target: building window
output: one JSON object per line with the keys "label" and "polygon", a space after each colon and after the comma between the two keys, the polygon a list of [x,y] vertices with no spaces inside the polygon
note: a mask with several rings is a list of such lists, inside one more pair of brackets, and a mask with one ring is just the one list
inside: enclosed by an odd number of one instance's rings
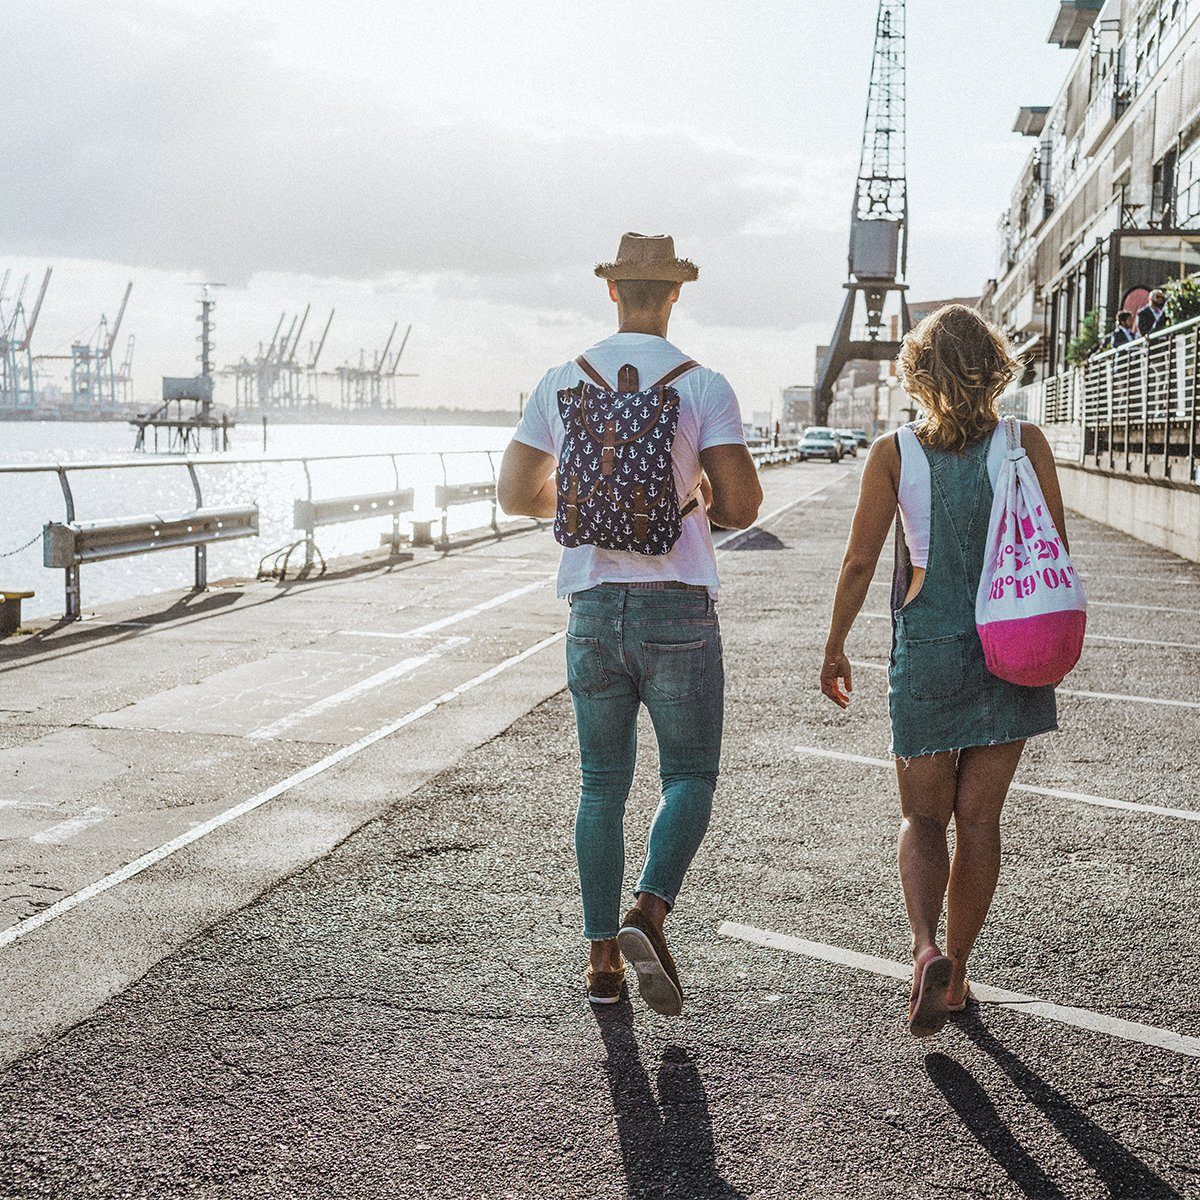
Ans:
{"label": "building window", "polygon": [[1177,168],[1176,197],[1176,224],[1181,228],[1191,229],[1200,228],[1200,130],[1189,145],[1180,155]]}

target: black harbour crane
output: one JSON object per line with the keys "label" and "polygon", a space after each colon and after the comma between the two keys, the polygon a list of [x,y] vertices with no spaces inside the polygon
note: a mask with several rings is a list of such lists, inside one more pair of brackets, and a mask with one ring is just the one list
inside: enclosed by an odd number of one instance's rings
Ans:
{"label": "black harbour crane", "polygon": [[905,73],[906,69],[905,0],[879,0],[869,94],[860,163],[851,218],[849,273],[844,302],[827,355],[817,369],[816,422],[826,424],[838,379],[846,365],[857,360],[888,361],[899,353],[900,342],[883,337],[885,312],[890,296],[897,296],[901,337],[912,326],[906,299],[908,220],[905,143],[906,125]]}

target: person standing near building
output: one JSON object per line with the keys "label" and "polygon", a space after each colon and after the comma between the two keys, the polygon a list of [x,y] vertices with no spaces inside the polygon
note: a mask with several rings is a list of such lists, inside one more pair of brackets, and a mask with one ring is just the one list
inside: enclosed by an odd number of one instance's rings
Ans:
{"label": "person standing near building", "polygon": [[1150,293],[1148,303],[1140,308],[1137,313],[1137,327],[1139,336],[1145,337],[1167,326],[1167,318],[1165,309],[1166,297],[1165,292],[1161,289],[1156,289]]}
{"label": "person standing near building", "polygon": [[[737,397],[722,375],[698,365],[666,340],[668,323],[683,284],[699,277],[694,263],[677,257],[670,236],[623,235],[616,261],[595,267],[617,308],[618,330],[574,360],[548,372],[534,390],[501,465],[498,500],[506,513],[555,518],[555,535],[563,543],[557,592],[570,600],[566,660],[579,740],[581,783],[574,833],[583,909],[583,936],[591,944],[584,985],[593,1004],[613,1004],[621,998],[626,958],[633,963],[643,1000],[656,1012],[676,1016],[683,1006],[683,986],[662,929],[709,824],[719,767],[724,707],[724,671],[716,605],[718,578],[710,525],[742,529],[755,522],[763,494],[747,447]],[[621,916],[624,867],[623,817],[635,767],[637,719],[642,704],[649,710],[660,752],[661,800],[650,830],[647,853],[631,907]]]}
{"label": "person standing near building", "polygon": [[[991,903],[1000,867],[1000,812],[1027,739],[1058,728],[1054,687],[1018,687],[989,673],[975,622],[976,594],[983,568],[994,489],[1008,445],[995,401],[1020,370],[1003,336],[972,308],[951,304],[931,314],[906,336],[898,359],[903,387],[923,411],[920,419],[873,444],[837,587],[820,681],[821,691],[842,709],[849,705],[852,680],[845,644],[866,597],[882,548],[899,510],[892,604],[893,646],[889,670],[889,704],[902,812],[899,853],[901,883],[912,934],[914,973],[908,1013],[909,1031],[921,1038],[941,1030],[950,1012],[964,1009],[969,995],[967,963]],[[1061,495],[1051,449],[1038,427],[1022,421],[1020,435],[1063,543],[1067,541]],[[949,858],[946,831],[953,818],[957,842],[952,863]],[[946,902],[946,955],[939,948],[939,923]]]}
{"label": "person standing near building", "polygon": [[1110,347],[1115,350],[1127,346],[1136,340],[1138,336],[1134,329],[1134,314],[1125,308],[1117,313],[1117,324],[1110,337]]}

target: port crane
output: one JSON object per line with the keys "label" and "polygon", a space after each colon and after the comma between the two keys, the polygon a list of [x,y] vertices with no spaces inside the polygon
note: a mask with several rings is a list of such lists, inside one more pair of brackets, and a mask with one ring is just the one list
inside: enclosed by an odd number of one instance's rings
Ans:
{"label": "port crane", "polygon": [[912,327],[906,296],[906,282],[909,214],[906,175],[906,0],[879,0],[866,119],[850,225],[849,273],[844,301],[826,357],[818,365],[815,412],[817,424],[827,424],[837,382],[845,366],[855,361],[886,362],[898,355],[901,342],[883,337],[885,309],[894,298],[901,338]]}
{"label": "port crane", "polygon": [[32,311],[27,313],[23,302],[28,280],[26,275],[9,309],[5,309],[5,299],[11,270],[6,271],[0,285],[0,408],[31,410],[37,407],[37,380],[32,349],[32,340],[53,269],[47,267]]}

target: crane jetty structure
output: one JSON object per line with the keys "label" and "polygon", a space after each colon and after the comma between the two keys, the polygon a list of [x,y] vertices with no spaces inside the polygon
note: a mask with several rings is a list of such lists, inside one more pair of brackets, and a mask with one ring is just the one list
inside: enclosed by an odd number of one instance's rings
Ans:
{"label": "crane jetty structure", "polygon": [[[198,320],[201,328],[196,340],[200,343],[199,373],[189,377],[163,376],[162,381],[162,401],[154,410],[136,415],[129,422],[136,429],[135,450],[141,451],[164,448],[171,453],[200,452],[203,433],[210,433],[212,451],[227,450],[229,446],[229,431],[235,424],[225,412],[217,414],[214,407],[213,354],[213,339],[215,299],[210,289],[225,286],[218,282],[209,281],[192,285],[200,288]],[[165,447],[160,447],[160,435],[165,441]]]}
{"label": "crane jetty structure", "polygon": [[838,379],[847,364],[860,361],[879,362],[891,360],[899,353],[900,341],[882,338],[886,307],[892,299],[898,309],[900,338],[910,330],[911,322],[905,284],[909,219],[906,176],[906,0],[879,0],[866,119],[851,218],[847,294],[828,350],[818,369],[814,414],[818,424],[826,424]]}

